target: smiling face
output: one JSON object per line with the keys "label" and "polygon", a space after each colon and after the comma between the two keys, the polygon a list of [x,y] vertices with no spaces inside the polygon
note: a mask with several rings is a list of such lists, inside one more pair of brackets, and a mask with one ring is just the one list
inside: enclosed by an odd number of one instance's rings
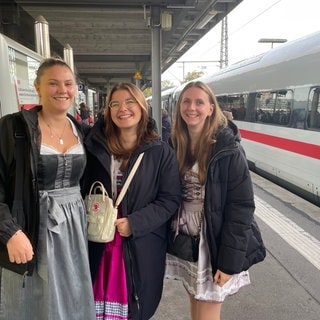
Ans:
{"label": "smiling face", "polygon": [[191,87],[185,91],[181,99],[180,108],[180,114],[182,118],[186,123],[189,129],[195,130],[200,133],[204,125],[206,118],[212,115],[214,109],[214,105],[209,101],[209,97],[207,93],[200,88],[196,87]]}
{"label": "smiling face", "polygon": [[74,99],[76,90],[74,77],[70,69],[67,67],[59,65],[55,65],[51,67],[46,69],[40,77],[39,82],[35,83],[35,87],[44,109],[50,110],[52,112],[66,112],[70,107]]}
{"label": "smiling face", "polygon": [[[130,129],[130,130],[134,129],[136,131],[140,120],[142,116],[142,111],[140,106],[133,96],[132,96],[128,90],[124,90],[120,89],[113,92],[111,99],[111,108],[110,112],[112,120],[120,130],[126,130]],[[112,107],[113,103],[116,107]]]}

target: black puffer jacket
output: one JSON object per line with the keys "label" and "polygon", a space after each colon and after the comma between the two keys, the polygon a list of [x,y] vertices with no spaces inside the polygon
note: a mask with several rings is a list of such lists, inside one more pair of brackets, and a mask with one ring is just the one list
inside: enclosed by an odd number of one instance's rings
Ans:
{"label": "black puffer jacket", "polygon": [[[181,202],[181,191],[178,167],[173,150],[165,143],[159,140],[155,140],[144,144],[132,155],[128,162],[124,177],[126,178],[139,154],[144,151],[144,156],[122,202],[122,215],[128,217],[132,232],[132,236],[123,238],[124,257],[129,295],[129,306],[133,320],[146,320],[151,318],[157,308],[162,294],[167,242],[167,222],[175,212]],[[111,155],[106,144],[106,139],[103,132],[104,128],[103,119],[99,119],[91,130],[85,140],[85,145],[87,152],[87,166],[83,180],[83,187],[84,195],[88,194],[91,184],[98,179],[103,183],[109,195],[111,195]],[[90,266],[94,282],[96,274],[105,244],[89,242]]]}
{"label": "black puffer jacket", "polygon": [[221,131],[217,137],[217,141],[212,150],[212,155],[207,175],[207,180],[205,186],[205,192],[204,213],[207,225],[206,231],[209,247],[212,266],[214,274],[217,269],[228,274],[235,274],[247,269],[252,265],[265,259],[266,251],[258,227],[254,219],[254,212],[255,208],[252,182],[250,176],[245,153],[240,144],[240,137],[236,126],[230,121],[229,126]]}

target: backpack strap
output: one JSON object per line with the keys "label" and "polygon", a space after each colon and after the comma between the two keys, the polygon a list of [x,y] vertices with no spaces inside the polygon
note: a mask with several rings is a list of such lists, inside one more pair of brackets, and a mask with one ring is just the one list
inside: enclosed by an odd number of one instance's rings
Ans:
{"label": "backpack strap", "polygon": [[24,176],[23,169],[24,156],[25,136],[25,131],[23,125],[22,120],[20,116],[14,116],[14,130],[15,146],[14,153],[15,151],[16,164],[16,168],[15,189],[14,200],[22,201],[23,187],[23,180]]}

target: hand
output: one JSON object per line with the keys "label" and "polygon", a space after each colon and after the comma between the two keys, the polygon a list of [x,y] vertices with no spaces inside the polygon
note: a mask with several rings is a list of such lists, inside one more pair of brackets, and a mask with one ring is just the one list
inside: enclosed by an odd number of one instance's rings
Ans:
{"label": "hand", "polygon": [[32,246],[29,239],[28,238],[22,230],[18,230],[8,241],[7,244],[7,248],[10,262],[19,264],[21,263],[25,263],[31,260],[32,260],[34,254]]}
{"label": "hand", "polygon": [[221,287],[229,280],[231,279],[232,275],[231,275],[224,273],[218,269],[214,276],[214,283],[220,286]]}
{"label": "hand", "polygon": [[120,235],[124,237],[129,237],[132,233],[128,218],[121,218],[116,220],[115,225]]}

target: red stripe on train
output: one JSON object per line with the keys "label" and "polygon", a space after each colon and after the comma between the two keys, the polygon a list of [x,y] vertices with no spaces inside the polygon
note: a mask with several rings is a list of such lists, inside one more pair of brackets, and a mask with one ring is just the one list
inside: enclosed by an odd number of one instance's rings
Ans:
{"label": "red stripe on train", "polygon": [[240,131],[242,138],[253,141],[268,145],[274,147],[282,149],[299,154],[317,159],[320,159],[320,146],[318,145],[312,144],[284,138],[282,138],[266,134],[259,133],[251,131],[240,129]]}

